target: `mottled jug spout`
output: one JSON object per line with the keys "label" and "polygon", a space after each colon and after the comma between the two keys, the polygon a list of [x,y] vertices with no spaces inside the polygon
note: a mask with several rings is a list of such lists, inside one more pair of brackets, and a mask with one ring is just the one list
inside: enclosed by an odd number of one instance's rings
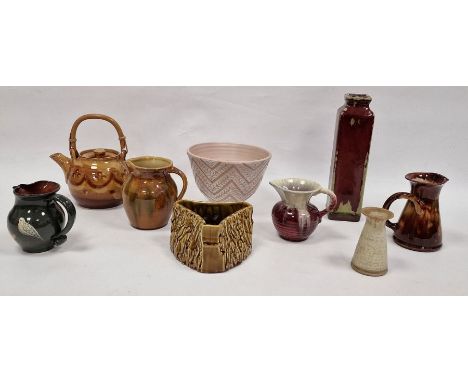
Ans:
{"label": "mottled jug spout", "polygon": [[64,173],[65,177],[66,180],[71,166],[71,159],[60,153],[56,153],[51,155],[50,154],[50,158],[54,160],[62,169]]}

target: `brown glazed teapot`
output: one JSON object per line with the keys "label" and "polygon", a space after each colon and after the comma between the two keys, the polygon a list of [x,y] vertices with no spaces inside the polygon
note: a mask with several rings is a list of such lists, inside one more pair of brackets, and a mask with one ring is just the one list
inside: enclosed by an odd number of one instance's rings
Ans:
{"label": "brown glazed teapot", "polygon": [[[70,132],[69,145],[71,159],[60,153],[52,154],[50,157],[59,164],[63,171],[72,196],[76,199],[79,205],[89,208],[107,208],[116,206],[122,203],[122,186],[126,172],[125,159],[128,150],[125,137],[119,124],[112,118],[108,116],[100,114],[87,114],[78,118],[74,123]],[[120,154],[117,150],[98,148],[85,150],[79,153],[76,147],[76,131],[81,122],[90,119],[98,119],[106,121],[112,124],[118,134],[120,145]]]}
{"label": "brown glazed teapot", "polygon": [[411,193],[403,192],[399,192],[392,195],[385,201],[383,208],[388,209],[394,201],[402,198],[408,200],[397,223],[393,223],[387,220],[386,225],[394,231],[394,240],[398,245],[411,250],[426,252],[439,250],[442,245],[442,232],[439,208],[439,195],[442,187],[448,180],[445,176],[434,173],[424,173],[414,172],[406,175],[406,179],[411,182]]}

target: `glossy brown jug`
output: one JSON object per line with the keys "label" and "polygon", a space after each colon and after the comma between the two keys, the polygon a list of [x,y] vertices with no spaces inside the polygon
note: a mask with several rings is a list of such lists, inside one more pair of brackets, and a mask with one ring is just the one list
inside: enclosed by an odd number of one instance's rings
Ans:
{"label": "glossy brown jug", "polygon": [[[176,200],[180,200],[185,194],[187,186],[187,179],[184,173],[180,170],[173,166],[172,161],[166,158],[147,156],[130,159],[126,162],[128,167],[129,174],[126,178],[123,187],[123,204],[131,225],[135,228],[142,229],[156,229],[165,226],[168,222],[171,215],[173,205]],[[177,195],[177,187],[169,173],[174,173],[180,176],[183,182],[183,186],[179,195]]]}
{"label": "glossy brown jug", "polygon": [[386,225],[394,231],[394,241],[401,246],[411,250],[428,252],[438,250],[442,245],[442,232],[439,209],[439,195],[442,187],[448,180],[445,176],[434,173],[409,173],[404,177],[411,182],[411,193],[401,192],[396,193],[389,197],[384,203],[383,208],[388,209],[393,202],[398,199],[406,199],[408,200],[397,223],[393,223],[387,220]]}
{"label": "glossy brown jug", "polygon": [[[72,196],[76,199],[79,205],[89,208],[107,208],[116,206],[122,203],[122,186],[126,169],[124,162],[128,150],[125,137],[119,124],[113,119],[105,115],[97,114],[88,114],[80,117],[75,121],[70,132],[69,144],[69,148],[71,159],[60,153],[52,154],[50,157],[59,164],[63,171]],[[79,153],[76,147],[76,131],[81,122],[90,119],[97,119],[104,120],[112,124],[117,131],[120,143],[120,153],[115,150],[99,148],[86,150]]]}

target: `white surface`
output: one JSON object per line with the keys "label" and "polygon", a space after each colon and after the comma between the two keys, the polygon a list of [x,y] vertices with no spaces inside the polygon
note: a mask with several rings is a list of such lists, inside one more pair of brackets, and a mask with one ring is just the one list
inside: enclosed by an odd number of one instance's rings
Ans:
{"label": "white surface", "polygon": [[[69,195],[61,170],[48,156],[57,151],[68,155],[68,136],[73,121],[81,114],[96,112],[110,115],[120,123],[127,137],[130,157],[145,155],[167,156],[190,178],[186,199],[204,199],[194,183],[186,151],[190,145],[208,141],[229,141],[259,145],[271,151],[273,156],[259,190],[249,201],[254,205],[254,247],[251,256],[238,267],[222,274],[200,274],[179,263],[169,250],[169,226],[156,231],[139,231],[130,227],[122,207],[109,210],[89,210],[77,207],[77,219],[67,243],[45,254],[29,255],[22,253],[3,224],[0,231],[0,294],[92,295],[165,294],[468,294],[468,250],[466,211],[463,198],[466,191],[468,132],[466,111],[468,88],[429,88],[289,87],[111,88],[0,88],[0,129],[1,197],[0,214],[5,217],[13,205],[12,185],[43,179],[58,181],[62,185],[61,194]],[[301,243],[290,243],[279,238],[271,222],[270,210],[279,197],[268,183],[270,179],[295,176],[309,178],[327,186],[336,112],[346,92],[368,92],[374,99],[371,106],[376,116],[366,187],[364,206],[380,206],[391,193],[410,190],[404,175],[412,171],[432,171],[441,173],[451,179],[442,190],[441,199],[444,245],[441,251],[432,253],[411,252],[395,245],[388,230],[389,273],[385,277],[373,278],[358,274],[350,268],[350,262],[364,221],[353,223],[324,220],[308,240]],[[99,147],[118,148],[116,132],[106,122],[86,122],[78,131],[78,150]],[[403,202],[393,204],[393,211],[398,218]],[[312,200],[321,208],[326,198],[322,196]]]}

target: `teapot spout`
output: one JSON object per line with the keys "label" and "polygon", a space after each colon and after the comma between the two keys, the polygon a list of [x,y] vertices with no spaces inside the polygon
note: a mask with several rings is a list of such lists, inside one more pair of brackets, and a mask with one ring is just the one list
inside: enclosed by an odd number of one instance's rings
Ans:
{"label": "teapot spout", "polygon": [[51,155],[50,154],[50,158],[56,162],[62,169],[64,173],[66,180],[71,166],[71,159],[60,153],[56,153]]}

